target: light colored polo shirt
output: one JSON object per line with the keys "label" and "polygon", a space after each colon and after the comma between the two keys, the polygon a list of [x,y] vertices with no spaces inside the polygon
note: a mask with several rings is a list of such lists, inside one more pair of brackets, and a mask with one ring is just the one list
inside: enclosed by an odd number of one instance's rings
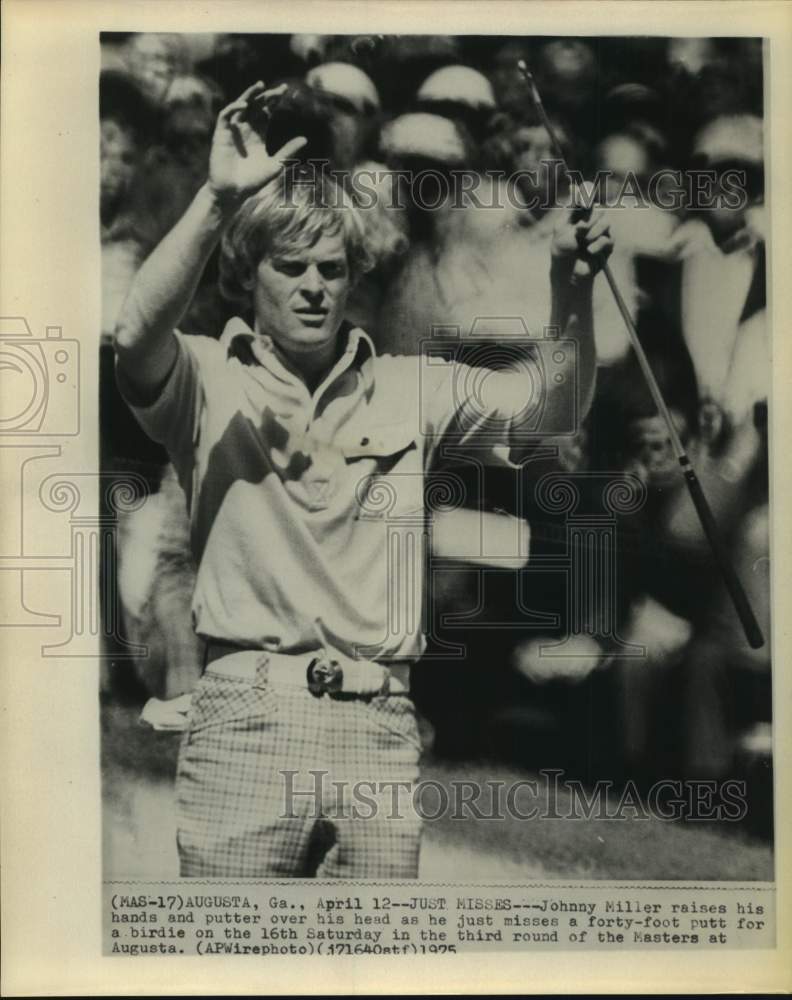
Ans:
{"label": "light colored polo shirt", "polygon": [[220,340],[179,334],[176,364],[153,405],[131,408],[148,434],[167,448],[188,501],[192,546],[198,569],[193,601],[193,622],[198,635],[283,652],[303,652],[317,647],[317,628],[324,641],[347,656],[383,659],[414,659],[423,651],[422,598],[426,537],[424,480],[441,438],[452,432],[458,444],[508,442],[516,414],[525,411],[532,385],[513,373],[491,372],[483,383],[479,371],[456,362],[377,354],[369,336],[358,328],[342,327],[346,349],[314,393],[281,360],[268,337],[254,334],[241,319],[230,320]]}

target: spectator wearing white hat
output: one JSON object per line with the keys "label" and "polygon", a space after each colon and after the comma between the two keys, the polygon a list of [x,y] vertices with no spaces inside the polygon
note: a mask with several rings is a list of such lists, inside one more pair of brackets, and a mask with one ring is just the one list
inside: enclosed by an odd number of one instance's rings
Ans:
{"label": "spectator wearing white hat", "polygon": [[422,112],[409,112],[394,119],[382,128],[379,143],[379,151],[384,162],[395,171],[395,190],[397,194],[397,204],[405,209],[409,220],[409,234],[412,243],[418,244],[435,239],[438,219],[445,216],[454,200],[453,190],[461,171],[470,170],[477,163],[477,149],[472,137],[463,124],[439,115]]}
{"label": "spectator wearing white hat", "polygon": [[421,85],[416,95],[416,108],[463,122],[479,140],[483,136],[486,123],[497,108],[494,92],[490,81],[478,70],[462,65],[452,65],[438,69],[427,77]]}
{"label": "spectator wearing white hat", "polygon": [[382,349],[415,354],[422,339],[428,336],[432,323],[456,322],[458,318],[457,301],[471,291],[470,255],[471,241],[464,228],[472,209],[454,206],[459,180],[463,171],[470,171],[476,159],[476,150],[471,138],[462,125],[442,116],[423,112],[410,112],[395,119],[383,128],[380,143],[381,154],[388,166],[397,171],[399,203],[405,205],[410,224],[410,248],[402,265],[385,290],[378,323],[379,342]]}
{"label": "spectator wearing white hat", "polygon": [[417,97],[419,101],[436,102],[449,101],[470,107],[494,110],[496,105],[493,89],[488,79],[478,70],[462,65],[454,65],[441,68],[430,74],[418,90]]}
{"label": "spectator wearing white hat", "polygon": [[312,68],[306,75],[306,84],[326,98],[330,111],[330,121],[334,139],[334,166],[340,169],[350,169],[366,155],[368,145],[377,121],[380,105],[379,95],[373,82],[363,70],[349,63],[337,62],[328,62]]}
{"label": "spectator wearing white hat", "polygon": [[411,112],[397,117],[383,127],[380,138],[380,148],[385,158],[391,163],[412,160],[429,161],[439,167],[460,167],[468,164],[473,155],[473,150],[468,137],[459,125],[441,115],[424,112]]}
{"label": "spectator wearing white hat", "polygon": [[[683,262],[682,285],[682,320],[684,333],[704,397],[714,401],[736,425],[749,417],[755,403],[767,398],[766,376],[769,369],[769,348],[765,318],[764,261],[765,212],[763,202],[763,136],[761,120],[750,114],[718,116],[702,128],[693,142],[693,164],[716,173],[715,196],[721,203],[696,211],[678,231],[676,245]],[[730,194],[740,196],[725,198],[723,184],[728,176],[736,183]]]}

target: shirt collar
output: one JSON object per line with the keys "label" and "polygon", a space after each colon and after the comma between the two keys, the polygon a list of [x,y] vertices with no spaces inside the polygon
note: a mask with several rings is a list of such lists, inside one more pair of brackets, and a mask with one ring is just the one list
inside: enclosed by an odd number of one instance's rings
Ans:
{"label": "shirt collar", "polygon": [[[297,377],[287,367],[275,351],[272,339],[269,335],[256,333],[241,317],[234,317],[227,322],[219,341],[226,350],[228,358],[235,357],[246,365],[260,365],[281,380],[293,384]],[[346,338],[346,347],[323,384],[327,386],[350,367],[355,367],[362,373],[366,393],[370,394],[373,388],[373,366],[370,362],[377,356],[376,349],[371,337],[362,329],[344,321],[338,335]]]}

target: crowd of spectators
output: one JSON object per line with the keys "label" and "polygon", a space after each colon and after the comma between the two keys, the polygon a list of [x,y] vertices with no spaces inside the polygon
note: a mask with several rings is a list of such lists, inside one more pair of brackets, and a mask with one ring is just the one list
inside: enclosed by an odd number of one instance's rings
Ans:
{"label": "crowd of spectators", "polygon": [[[158,501],[120,533],[121,590],[128,622],[161,637],[163,670],[151,659],[140,669],[152,693],[179,693],[200,663],[189,632],[189,566],[183,555],[186,531],[175,515],[178,488],[164,469],[165,457],[137,428],[113,389],[111,336],[118,309],[141,260],[180,216],[205,178],[216,112],[256,80],[289,85],[268,127],[274,149],[296,134],[309,138],[301,157],[342,171],[354,194],[356,177],[368,180],[365,218],[377,249],[377,264],[356,289],[348,317],[370,331],[381,351],[416,352],[437,324],[487,336],[494,321],[521,315],[535,337],[549,317],[549,248],[556,212],[568,210],[570,191],[533,105],[519,60],[530,66],[567,155],[584,177],[606,177],[601,191],[616,244],[612,268],[761,623],[769,637],[767,414],[769,332],[766,320],[762,45],[760,39],[257,35],[192,36],[137,34],[104,36],[100,87],[102,288],[102,436],[105,467],[142,471]],[[435,725],[437,753],[497,755],[532,766],[563,765],[594,775],[726,777],[747,749],[766,751],[770,711],[769,647],[749,649],[721,583],[680,475],[666,429],[642,380],[626,331],[603,279],[594,293],[599,385],[592,410],[577,434],[541,442],[555,447],[525,463],[520,490],[501,469],[470,480],[469,505],[528,518],[532,532],[532,557],[564,555],[564,526],[535,505],[532,489],[540,475],[561,470],[579,485],[586,510],[597,508],[596,472],[629,473],[644,484],[646,499],[639,511],[618,517],[615,580],[605,625],[580,628],[558,657],[547,657],[541,649],[571,630],[566,575],[482,567],[464,559],[432,581],[434,636],[413,681],[419,704]],[[213,259],[181,329],[216,337],[236,307],[222,297]],[[476,176],[476,197],[460,205],[442,181],[456,171]],[[709,170],[715,195],[741,194],[708,202],[690,196],[695,170]],[[455,641],[468,649],[463,663],[440,655]],[[425,173],[419,196],[404,178]],[[620,652],[644,646],[646,655],[625,659]],[[124,545],[135,547],[135,561],[124,560]],[[582,682],[581,663],[597,666]]]}

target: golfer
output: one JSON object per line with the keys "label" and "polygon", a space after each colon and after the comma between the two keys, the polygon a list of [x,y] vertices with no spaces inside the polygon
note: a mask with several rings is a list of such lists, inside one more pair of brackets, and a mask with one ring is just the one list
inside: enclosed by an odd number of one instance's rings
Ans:
{"label": "golfer", "polygon": [[[372,264],[363,218],[339,185],[321,174],[308,180],[286,164],[306,142],[298,137],[272,153],[265,142],[269,110],[282,92],[257,83],[219,113],[206,181],[183,216],[141,267],[122,309],[115,336],[118,384],[147,434],[166,446],[186,496],[197,575],[192,608],[194,628],[205,645],[205,670],[191,697],[180,750],[176,787],[181,875],[206,878],[310,876],[377,879],[417,877],[421,818],[408,811],[360,807],[359,787],[408,787],[418,778],[419,738],[405,675],[423,650],[422,622],[424,479],[444,440],[509,449],[523,442],[525,416],[539,411],[552,427],[555,391],[516,371],[490,371],[482,378],[458,361],[377,355],[374,337],[344,321],[347,297],[357,278]],[[591,303],[592,278],[613,247],[607,228],[595,211],[583,221],[566,218],[556,231],[548,267],[554,307],[548,321],[577,342],[577,362],[565,374],[576,379],[582,414],[592,398],[595,363]],[[177,332],[208,259],[220,242],[222,290],[240,306],[218,340]]]}

